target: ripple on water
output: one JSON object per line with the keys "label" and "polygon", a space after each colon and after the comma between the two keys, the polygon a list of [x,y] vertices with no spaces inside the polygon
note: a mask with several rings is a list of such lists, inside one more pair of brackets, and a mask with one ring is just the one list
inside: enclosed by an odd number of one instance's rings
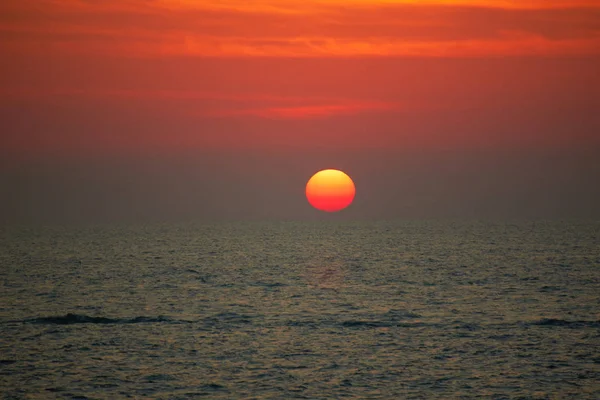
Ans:
{"label": "ripple on water", "polygon": [[390,223],[257,223],[205,225],[43,230],[0,236],[2,286],[0,292],[0,391],[5,398],[128,398],[184,399],[198,397],[217,399],[369,398],[404,399],[551,398],[600,399],[598,288],[598,224],[560,222],[500,224],[427,222]]}

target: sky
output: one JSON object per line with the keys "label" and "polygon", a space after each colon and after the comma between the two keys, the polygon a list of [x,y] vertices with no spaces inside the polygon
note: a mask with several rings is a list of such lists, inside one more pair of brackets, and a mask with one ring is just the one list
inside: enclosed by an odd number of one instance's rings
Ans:
{"label": "sky", "polygon": [[[266,219],[511,218],[600,218],[600,0],[249,0],[5,0],[0,3],[0,223],[42,223]],[[311,208],[303,194],[310,175],[324,168],[341,168],[354,179],[357,191],[354,205],[336,215],[326,215]]]}

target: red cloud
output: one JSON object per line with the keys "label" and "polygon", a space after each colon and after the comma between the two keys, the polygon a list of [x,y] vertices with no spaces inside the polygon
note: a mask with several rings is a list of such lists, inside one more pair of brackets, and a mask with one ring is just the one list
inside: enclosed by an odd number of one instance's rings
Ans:
{"label": "red cloud", "polygon": [[296,119],[321,118],[339,115],[348,115],[371,112],[396,110],[400,109],[399,105],[388,103],[373,102],[371,103],[326,104],[314,105],[290,106],[273,106],[258,108],[249,108],[236,110],[218,111],[210,113],[215,116],[253,116],[262,118],[279,119]]}
{"label": "red cloud", "polygon": [[397,2],[356,0],[346,1],[272,1],[250,2],[234,0],[224,2],[160,0],[151,2],[136,0],[123,2],[111,0],[101,2],[44,0],[21,1],[0,5],[0,32],[4,33],[0,46],[13,53],[62,53],[88,55],[156,57],[179,56],[229,57],[246,56],[292,57],[357,56],[431,56],[435,57],[517,55],[563,55],[600,53],[600,2],[596,0],[564,1],[502,1],[484,0]]}

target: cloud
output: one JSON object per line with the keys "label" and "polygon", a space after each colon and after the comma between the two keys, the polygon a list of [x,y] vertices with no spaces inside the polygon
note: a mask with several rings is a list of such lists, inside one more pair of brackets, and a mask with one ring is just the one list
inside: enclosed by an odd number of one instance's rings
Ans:
{"label": "cloud", "polygon": [[211,113],[214,116],[251,116],[272,119],[302,119],[323,118],[341,115],[349,115],[372,112],[399,110],[400,106],[392,103],[372,102],[370,103],[325,104],[313,105],[291,106],[274,106],[258,108],[246,108],[235,110],[219,111]]}
{"label": "cloud", "polygon": [[[159,104],[163,107],[186,116],[217,117],[255,117],[271,119],[306,119],[377,112],[389,112],[407,109],[397,103],[371,100],[369,101],[327,96],[306,96],[278,95],[266,93],[225,93],[201,91],[171,90],[156,90],[138,89],[134,90],[114,89],[93,89],[89,90],[73,89],[64,89],[42,90],[34,88],[0,89],[0,105],[4,102],[10,103],[16,100],[35,101],[39,102],[48,101],[54,103],[59,99],[70,99],[76,102],[100,101],[105,100],[114,103],[120,101],[125,103],[133,100],[137,103]],[[169,102],[175,105],[166,107]],[[411,109],[415,109],[414,104]]]}
{"label": "cloud", "polygon": [[48,0],[25,1],[0,5],[0,46],[13,53],[40,52],[66,54],[151,57],[186,56],[217,57],[288,57],[415,56],[438,57],[600,54],[600,1],[473,1],[378,1],[352,0],[343,2],[331,0],[282,1],[188,1],[160,0],[151,2],[142,0],[93,2]]}

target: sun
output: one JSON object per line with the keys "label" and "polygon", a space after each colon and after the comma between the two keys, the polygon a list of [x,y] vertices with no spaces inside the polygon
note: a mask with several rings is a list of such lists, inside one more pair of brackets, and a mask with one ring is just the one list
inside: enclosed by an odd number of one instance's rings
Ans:
{"label": "sun", "polygon": [[337,212],[349,206],[352,202],[355,196],[355,187],[354,183],[350,177],[342,171],[333,169],[327,169],[318,172],[311,177],[306,186],[306,196],[309,203],[316,209],[327,212]]}

